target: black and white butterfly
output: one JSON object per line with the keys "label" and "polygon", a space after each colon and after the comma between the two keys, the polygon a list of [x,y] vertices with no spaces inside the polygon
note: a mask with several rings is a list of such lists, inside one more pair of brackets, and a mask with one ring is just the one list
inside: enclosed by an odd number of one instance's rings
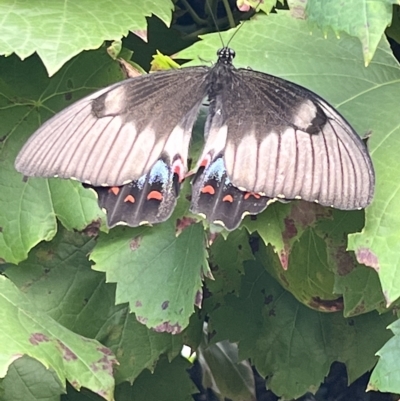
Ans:
{"label": "black and white butterfly", "polygon": [[365,144],[344,118],[331,106],[316,94],[300,86],[277,77],[248,69],[236,69],[233,65],[234,51],[225,47],[218,51],[218,61],[213,67],[201,66],[158,72],[126,80],[103,89],[79,101],[57,114],[38,129],[21,150],[15,162],[15,168],[26,176],[73,178],[93,187],[98,194],[100,206],[107,211],[108,225],[126,224],[132,226],[162,222],[169,218],[175,206],[181,185],[187,173],[188,150],[193,126],[204,98],[209,100],[209,110],[205,128],[205,143],[192,184],[191,211],[204,216],[211,222],[223,224],[229,231],[236,228],[246,214],[258,214],[272,201],[301,199],[345,210],[364,208],[371,202],[374,190],[374,169]]}

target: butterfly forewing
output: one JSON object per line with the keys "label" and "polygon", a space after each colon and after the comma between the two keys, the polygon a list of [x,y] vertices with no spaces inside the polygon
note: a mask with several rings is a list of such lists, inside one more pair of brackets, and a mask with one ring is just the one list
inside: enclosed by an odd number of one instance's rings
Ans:
{"label": "butterfly forewing", "polygon": [[19,154],[16,161],[16,169],[27,176],[74,178],[80,181],[96,186],[118,186],[137,179],[148,172],[161,156],[171,161],[178,156],[186,167],[186,163],[191,132],[201,102],[206,95],[205,79],[208,68],[198,67],[184,70],[164,71],[127,80],[97,92],[75,103],[45,123],[28,141]]}

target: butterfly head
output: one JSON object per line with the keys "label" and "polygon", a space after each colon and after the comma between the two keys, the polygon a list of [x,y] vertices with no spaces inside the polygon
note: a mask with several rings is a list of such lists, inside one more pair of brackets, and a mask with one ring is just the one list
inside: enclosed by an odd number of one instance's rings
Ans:
{"label": "butterfly head", "polygon": [[232,49],[227,47],[223,47],[217,51],[218,61],[220,63],[228,65],[232,65],[232,62],[235,56],[235,51]]}

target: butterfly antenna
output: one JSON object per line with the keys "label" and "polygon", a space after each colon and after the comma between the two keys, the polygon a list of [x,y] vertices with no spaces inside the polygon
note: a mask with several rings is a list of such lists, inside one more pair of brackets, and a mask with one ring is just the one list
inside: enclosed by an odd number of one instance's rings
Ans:
{"label": "butterfly antenna", "polygon": [[[248,20],[244,20],[243,23],[238,26],[236,30],[228,41],[226,46],[223,47],[229,47],[229,45],[235,36],[239,31],[245,23]],[[256,12],[258,7],[262,4],[263,0],[259,0],[258,3],[254,9],[253,14],[251,16]]]}
{"label": "butterfly antenna", "polygon": [[225,47],[224,43],[219,27],[213,11],[209,2],[209,0],[206,0],[206,4],[208,8],[212,19],[214,23],[216,29],[220,38],[222,45],[222,47]]}

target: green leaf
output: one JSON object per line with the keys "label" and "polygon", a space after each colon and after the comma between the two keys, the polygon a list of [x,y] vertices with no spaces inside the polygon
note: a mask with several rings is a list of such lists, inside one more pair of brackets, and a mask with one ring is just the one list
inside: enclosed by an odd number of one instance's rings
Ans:
{"label": "green leaf", "polygon": [[315,0],[307,0],[306,9],[307,18],[321,27],[326,35],[329,29],[333,30],[338,37],[340,32],[344,32],[359,39],[362,44],[362,49],[364,56],[365,64],[368,65],[372,59],[385,30],[392,20],[392,4],[400,4],[398,0],[381,0],[377,1],[359,0],[354,0],[350,2],[342,3],[335,0],[327,0],[323,1]]}
{"label": "green leaf", "polygon": [[247,231],[243,229],[241,230],[236,230],[230,233],[226,239],[222,235],[218,235],[211,245],[209,252],[209,258],[214,280],[207,282],[207,288],[212,294],[211,301],[216,304],[223,301],[223,297],[229,293],[237,293],[240,288],[241,276],[243,273],[243,262],[246,260],[253,260],[254,258],[249,243],[249,239]]}
{"label": "green leaf", "polygon": [[378,275],[373,269],[367,268],[361,265],[344,275],[336,275],[335,280],[334,292],[337,294],[343,294],[344,302],[344,316],[349,317],[354,316],[377,309],[380,313],[386,311],[384,298],[382,293]]}
{"label": "green leaf", "polygon": [[204,344],[200,346],[197,352],[202,371],[202,381],[204,388],[210,388],[223,399],[227,398],[233,401],[244,401],[255,400],[255,382],[254,375],[249,361],[239,361],[237,345],[226,340],[210,345]]}
{"label": "green leaf", "polygon": [[124,228],[116,228],[108,235],[101,235],[97,244],[90,258],[96,263],[94,269],[106,272],[107,281],[117,283],[116,303],[129,302],[130,309],[136,314],[138,320],[147,326],[161,332],[180,333],[188,324],[190,315],[194,312],[194,305],[201,306],[202,292],[202,277],[209,275],[203,228],[201,224],[190,225],[176,238],[174,222],[169,221],[154,227]]}
{"label": "green leaf", "polygon": [[54,371],[50,369],[46,369],[41,363],[34,359],[25,356],[18,359],[11,364],[9,368],[6,376],[3,381],[4,390],[4,394],[0,396],[2,401],[14,401],[18,400],[31,401],[60,401],[60,394],[65,393],[65,386],[61,384]]}
{"label": "green leaf", "polygon": [[134,315],[130,313],[126,304],[115,306],[115,285],[105,283],[104,274],[92,270],[87,256],[92,250],[95,243],[94,239],[75,232],[71,232],[61,229],[51,243],[42,243],[29,253],[29,259],[16,266],[6,264],[6,274],[27,296],[32,304],[39,310],[45,312],[59,323],[74,332],[89,338],[95,338],[113,351],[117,357],[119,364],[115,369],[115,375],[117,382],[128,380],[132,382],[146,368],[152,370],[161,354],[167,353],[170,358],[176,357],[182,347],[182,337],[164,333],[157,333],[148,329],[137,321]]}
{"label": "green leaf", "polygon": [[135,315],[126,311],[125,318],[119,322],[114,326],[112,331],[105,342],[105,345],[111,349],[115,354],[120,364],[117,368],[115,377],[118,384],[124,381],[134,382],[141,373],[147,369],[153,372],[160,355],[167,354],[170,361],[179,354],[183,345],[182,336],[168,333],[158,333],[146,327],[135,319]]}
{"label": "green leaf", "polygon": [[83,386],[101,395],[108,400],[112,400],[114,388],[113,367],[117,362],[112,352],[96,341],[82,337],[70,331],[59,324],[42,312],[38,311],[28,298],[23,294],[4,276],[0,276],[0,319],[3,323],[0,329],[2,337],[9,339],[2,343],[0,351],[0,377],[4,377],[11,363],[25,355],[35,358],[45,366],[54,370],[60,382],[64,384],[67,379],[78,389]]}
{"label": "green leaf", "polygon": [[255,262],[247,262],[245,272],[242,282],[242,287],[239,298],[228,294],[225,300],[225,304],[211,313],[210,323],[215,333],[213,340],[217,342],[227,338],[231,341],[239,343],[239,359],[249,358],[262,376],[267,377],[268,387],[275,393],[288,399],[295,398],[319,386],[328,372],[332,362],[339,361],[346,364],[350,383],[373,367],[376,362],[375,352],[390,338],[385,328],[394,318],[391,314],[379,315],[374,312],[346,320],[340,313],[323,313],[314,311],[300,304],[290,293],[285,290]]}
{"label": "green leaf", "polygon": [[197,391],[186,370],[191,367],[188,361],[182,358],[176,358],[170,363],[164,358],[158,363],[154,373],[146,371],[141,374],[132,386],[124,383],[116,387],[116,401],[157,401],[161,400],[166,401],[193,401],[192,394],[197,392]]}
{"label": "green leaf", "polygon": [[400,368],[398,363],[400,356],[400,322],[398,319],[388,327],[394,334],[394,335],[377,353],[379,360],[375,368],[372,373],[368,386],[368,389],[373,390],[378,390],[382,392],[400,393]]}
{"label": "green leaf", "polygon": [[81,230],[94,221],[98,221],[105,215],[98,209],[96,197],[91,191],[83,189],[80,183],[69,181],[31,178],[24,182],[21,175],[14,170],[14,162],[18,152],[28,137],[38,128],[40,124],[56,112],[83,96],[106,84],[113,82],[122,76],[117,63],[112,61],[104,49],[98,52],[84,53],[72,61],[52,79],[48,79],[38,57],[33,57],[22,63],[14,57],[0,59],[0,116],[2,123],[0,130],[0,257],[15,264],[27,257],[27,252],[42,240],[49,241],[56,233],[56,215],[68,228]]}
{"label": "green leaf", "polygon": [[14,53],[23,60],[36,52],[42,60],[50,76],[57,72],[68,60],[84,50],[98,49],[105,40],[120,40],[123,36],[127,36],[130,31],[135,32],[146,39],[146,18],[152,14],[157,15],[168,26],[170,21],[173,3],[167,0],[140,0],[117,2],[106,0],[100,0],[95,2],[88,0],[71,0],[66,3],[62,2],[28,3],[22,0],[15,0],[12,7],[5,2],[0,5],[3,33],[0,40],[0,54],[7,56]]}

